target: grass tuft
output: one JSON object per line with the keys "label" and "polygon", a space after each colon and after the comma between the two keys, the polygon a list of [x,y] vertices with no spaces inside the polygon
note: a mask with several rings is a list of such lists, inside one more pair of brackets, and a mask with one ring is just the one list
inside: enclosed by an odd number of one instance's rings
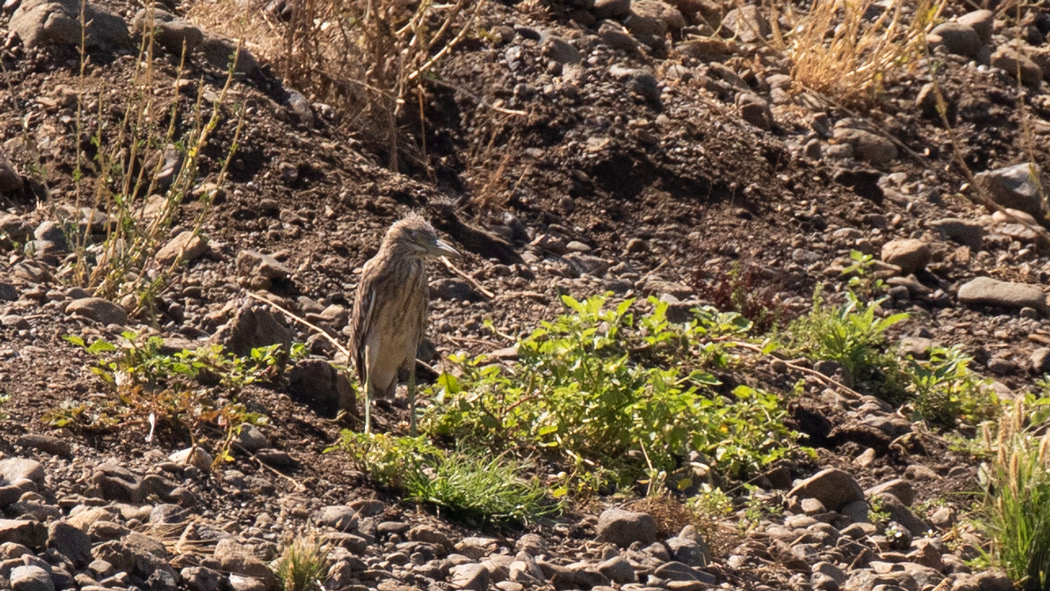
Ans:
{"label": "grass tuft", "polygon": [[277,575],[284,591],[315,591],[323,589],[323,579],[327,573],[329,562],[328,556],[329,550],[329,545],[321,540],[316,533],[313,532],[298,536],[283,548],[277,567]]}
{"label": "grass tuft", "polygon": [[431,505],[453,517],[470,521],[508,525],[529,523],[539,518],[561,512],[560,503],[548,501],[546,488],[535,478],[524,478],[527,466],[521,462],[483,450],[442,450],[428,443],[424,437],[400,437],[384,434],[357,433],[346,430],[338,447],[348,453],[352,461],[368,471],[382,485],[402,490],[405,499]]}
{"label": "grass tuft", "polygon": [[1050,453],[1050,431],[1037,436],[1031,427],[1027,427],[1029,410],[1023,401],[1018,401],[1012,413],[1003,414],[998,424],[998,435],[994,442],[994,457],[982,467],[985,489],[983,509],[986,532],[992,540],[991,558],[993,563],[1000,565],[1024,591],[1041,591],[1050,587]]}
{"label": "grass tuft", "polygon": [[[814,91],[847,105],[865,104],[877,99],[892,73],[905,69],[924,53],[925,33],[938,18],[947,0],[930,0],[877,2],[873,0],[814,0],[808,10],[799,9],[791,2],[770,2],[773,46],[791,58],[791,74],[795,83],[805,90]],[[786,29],[779,25],[786,22]]]}

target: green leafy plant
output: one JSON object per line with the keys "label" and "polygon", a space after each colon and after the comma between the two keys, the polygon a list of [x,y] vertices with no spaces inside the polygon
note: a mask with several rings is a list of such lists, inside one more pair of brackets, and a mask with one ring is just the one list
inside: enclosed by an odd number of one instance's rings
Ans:
{"label": "green leafy plant", "polygon": [[284,591],[315,591],[323,589],[323,579],[327,572],[329,565],[329,544],[325,543],[314,531],[306,534],[297,536],[291,542],[284,546],[277,564],[277,575]]}
{"label": "green leafy plant", "polygon": [[851,249],[850,256],[852,263],[843,270],[843,275],[849,278],[847,284],[854,293],[858,293],[866,297],[872,297],[885,289],[885,284],[882,279],[873,277],[874,256]]}
{"label": "green leafy plant", "polygon": [[287,356],[280,345],[255,349],[246,357],[238,357],[224,351],[221,346],[213,345],[191,350],[167,351],[161,338],[155,336],[143,337],[133,332],[124,332],[118,345],[100,338],[89,344],[76,335],[66,336],[66,340],[96,357],[92,370],[111,391],[113,397],[91,402],[70,401],[46,414],[45,420],[54,426],[106,430],[122,425],[141,423],[149,425],[151,438],[155,430],[187,433],[195,445],[200,437],[215,434],[216,463],[230,460],[232,446],[243,424],[259,424],[266,421],[261,414],[251,411],[235,398],[243,388],[253,383],[273,381],[281,375]]}
{"label": "green leafy plant", "polygon": [[1002,567],[1020,588],[1026,591],[1040,591],[1050,587],[1050,458],[1050,431],[1038,435],[1028,422],[1031,410],[1021,401],[1017,401],[1013,411],[1002,416],[998,423],[998,433],[994,440],[988,435],[987,439],[995,456],[982,466],[979,475],[985,491],[982,513],[985,531],[992,540],[991,551],[986,555],[991,562]]}
{"label": "green leafy plant", "polygon": [[913,403],[919,416],[939,426],[954,427],[960,419],[973,422],[994,417],[998,410],[999,402],[987,379],[983,379],[968,368],[973,359],[964,354],[959,345],[949,347],[935,347],[930,350],[928,360],[908,360],[907,374],[911,383],[909,388],[913,396]]}
{"label": "green leafy plant", "polygon": [[846,291],[846,301],[839,306],[827,305],[819,288],[814,295],[813,307],[809,314],[792,322],[788,329],[787,349],[815,361],[829,360],[840,364],[860,387],[896,403],[900,402],[905,396],[903,380],[896,360],[886,352],[886,331],[909,317],[905,312],[882,317],[878,314],[883,299],[864,303],[854,292]]}
{"label": "green leafy plant", "polygon": [[878,524],[887,523],[891,517],[889,510],[885,506],[882,497],[878,496],[871,496],[867,499],[869,508],[868,513],[869,521],[874,524]]}
{"label": "green leafy plant", "polygon": [[352,461],[366,470],[382,485],[402,490],[406,499],[431,505],[455,517],[491,523],[526,523],[561,510],[560,504],[548,501],[545,487],[535,478],[527,479],[522,476],[526,468],[521,462],[483,450],[466,450],[444,451],[430,444],[423,436],[399,437],[386,434],[360,433],[344,430],[339,448],[348,453]]}
{"label": "green leafy plant", "polygon": [[[739,315],[702,307],[691,322],[676,324],[667,321],[667,304],[651,298],[649,312],[635,316],[633,299],[608,308],[605,297],[595,296],[581,302],[563,295],[567,313],[545,324],[518,343],[519,360],[508,368],[487,364],[484,358],[451,357],[456,372],[443,372],[430,392],[434,403],[424,417],[424,428],[436,437],[510,450],[544,450],[545,456],[570,470],[555,493],[564,495],[580,482],[629,484],[680,471],[690,452],[697,451],[713,460],[716,467],[732,477],[750,473],[792,453],[796,435],[782,423],[787,414],[778,396],[742,384],[722,394],[715,390],[722,382],[708,370],[723,368],[732,362],[732,339],[745,336],[751,324]],[[688,485],[688,479],[675,479],[678,483]]]}

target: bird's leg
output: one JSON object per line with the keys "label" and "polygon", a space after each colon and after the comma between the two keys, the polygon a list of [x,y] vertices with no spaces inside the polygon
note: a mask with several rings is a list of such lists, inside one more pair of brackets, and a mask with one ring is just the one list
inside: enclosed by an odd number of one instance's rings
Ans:
{"label": "bird's leg", "polygon": [[367,435],[371,430],[371,415],[373,394],[372,391],[372,369],[373,353],[375,350],[371,345],[366,343],[365,348],[365,381],[364,385],[365,395],[365,410],[364,408],[365,420],[364,431]]}
{"label": "bird's leg", "polygon": [[416,380],[415,359],[413,359],[412,365],[409,371],[408,384],[408,398],[410,418],[410,436],[416,436],[416,414],[415,409],[416,387]]}
{"label": "bird's leg", "polygon": [[366,372],[366,379],[364,384],[365,396],[364,419],[364,433],[370,433],[371,425],[371,404],[372,400],[370,372]]}

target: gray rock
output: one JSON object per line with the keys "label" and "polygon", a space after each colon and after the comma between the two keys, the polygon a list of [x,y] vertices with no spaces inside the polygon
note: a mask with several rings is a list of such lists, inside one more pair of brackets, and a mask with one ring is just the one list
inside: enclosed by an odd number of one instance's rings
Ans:
{"label": "gray rock", "polygon": [[320,415],[334,417],[341,409],[353,414],[357,413],[355,393],[345,372],[341,372],[323,359],[305,359],[296,363],[289,375],[289,392],[294,399],[309,406]]}
{"label": "gray rock", "polygon": [[253,453],[270,446],[270,442],[258,427],[249,423],[243,423],[240,427],[240,429],[235,441],[238,446],[249,453]]}
{"label": "gray rock", "polygon": [[925,242],[915,239],[900,239],[887,242],[881,249],[881,259],[885,262],[900,267],[903,274],[910,274],[924,269],[930,259],[930,249]]}
{"label": "gray rock", "polygon": [[758,7],[751,5],[745,5],[729,11],[723,18],[721,22],[722,28],[728,33],[746,44],[767,38],[771,34],[772,30],[768,21],[762,14]]}
{"label": "gray rock", "polygon": [[187,567],[180,570],[180,575],[183,585],[190,591],[221,591],[223,579],[222,575],[218,572],[209,568],[203,567]]}
{"label": "gray rock", "polygon": [[710,561],[711,555],[711,551],[707,544],[700,539],[693,539],[678,537],[673,537],[666,540],[666,544],[674,560],[690,566],[701,567],[705,566]]}
{"label": "gray rock", "polygon": [[632,0],[630,12],[624,20],[624,24],[631,33],[636,35],[662,37],[670,31],[679,31],[685,24],[684,17],[676,8],[661,0]]}
{"label": "gray rock", "polygon": [[24,546],[31,549],[42,549],[47,541],[47,528],[42,524],[35,521],[20,520],[0,519],[0,544],[10,542]]}
{"label": "gray rock", "polygon": [[39,242],[48,242],[53,243],[55,249],[64,251],[68,249],[66,233],[61,224],[49,220],[41,223],[35,229],[33,233],[34,238]]}
{"label": "gray rock", "polygon": [[430,526],[421,525],[411,528],[407,533],[408,539],[412,541],[423,542],[430,544],[439,548],[444,552],[449,552],[454,548],[454,544],[447,535]]}
{"label": "gray rock", "polygon": [[4,236],[8,239],[18,243],[24,243],[32,234],[32,228],[21,216],[14,214],[2,214],[0,217],[0,236]]}
{"label": "gray rock", "polygon": [[357,524],[358,514],[356,510],[346,505],[330,505],[322,508],[314,514],[313,518],[314,522],[336,530],[345,532],[356,528]]}
{"label": "gray rock", "polygon": [[898,152],[896,145],[890,140],[880,135],[863,130],[849,127],[839,127],[834,130],[833,138],[837,143],[852,146],[853,156],[874,166],[887,166],[897,158]]}
{"label": "gray rock", "polygon": [[21,489],[15,486],[0,486],[0,508],[5,508],[17,502],[23,493]]}
{"label": "gray rock", "polygon": [[800,482],[788,493],[788,497],[803,498],[815,498],[824,504],[829,510],[838,511],[844,506],[855,501],[864,501],[864,492],[854,478],[844,471],[837,469],[826,469]]}
{"label": "gray rock", "polygon": [[[50,44],[72,46],[78,45],[81,41],[80,4],[77,0],[24,0],[14,12],[9,25],[11,31],[16,33],[27,47],[33,47]],[[86,43],[88,47],[110,51],[130,46],[130,36],[127,26],[121,17],[89,3],[86,7]]]}
{"label": "gray rock", "polygon": [[143,500],[145,495],[142,484],[142,478],[123,467],[115,464],[104,464],[97,467],[92,477],[92,483],[103,499],[120,502],[139,503]]}
{"label": "gray rock", "polygon": [[128,321],[128,314],[123,308],[102,298],[96,297],[88,297],[74,300],[68,304],[65,310],[67,314],[76,314],[107,325],[126,325]]}
{"label": "gray rock", "polygon": [[164,10],[155,8],[150,11],[143,9],[136,14],[133,20],[133,29],[141,35],[148,28],[154,29],[154,40],[170,52],[176,55],[181,55],[184,45],[188,52],[196,51],[203,45],[204,35],[201,30],[184,19]]}
{"label": "gray rock", "polygon": [[[359,499],[354,501],[350,502],[348,506],[358,513],[361,517],[375,517],[385,512],[388,507],[388,505],[382,501],[375,499]],[[407,524],[402,531],[407,531]]]}
{"label": "gray rock", "polygon": [[985,305],[1016,309],[1031,307],[1047,315],[1047,297],[1041,289],[1033,285],[1005,282],[986,277],[978,277],[961,286],[958,292],[958,298],[960,302],[967,304]]}
{"label": "gray rock", "polygon": [[215,559],[219,561],[221,569],[232,574],[259,580],[264,584],[266,589],[273,588],[277,581],[275,574],[263,561],[253,555],[251,551],[231,538],[219,540],[215,548],[214,555]]}
{"label": "gray rock", "polygon": [[924,521],[917,516],[895,496],[889,493],[881,493],[874,497],[881,500],[882,510],[888,512],[892,521],[896,522],[908,530],[910,534],[917,537],[925,535],[929,531],[933,529],[932,525]]}
{"label": "gray rock", "polygon": [[650,544],[656,539],[656,526],[654,520],[649,514],[638,512],[633,512],[615,508],[606,510],[600,515],[597,527],[597,540],[612,543],[625,548],[635,542]]}
{"label": "gray rock", "polygon": [[227,70],[233,62],[234,54],[236,54],[235,72],[244,75],[252,74],[259,70],[258,62],[252,53],[245,47],[239,47],[236,42],[226,37],[206,32],[202,46],[202,51],[206,60],[215,67]]}
{"label": "gray rock", "polygon": [[17,300],[19,296],[18,291],[11,283],[0,282],[0,301],[13,301]]}
{"label": "gray rock", "polygon": [[1015,587],[1008,575],[1004,572],[1000,570],[989,570],[975,574],[974,582],[981,591],[1012,591]]}
{"label": "gray rock", "polygon": [[1003,71],[1009,76],[1017,79],[1023,84],[1030,86],[1038,86],[1043,79],[1042,68],[1027,55],[1012,47],[1003,45],[998,47],[993,53],[990,59],[990,65]]}
{"label": "gray rock", "polygon": [[1040,375],[1050,373],[1050,348],[1045,347],[1041,347],[1032,352],[1030,359],[1030,367],[1033,373]]}
{"label": "gray rock", "polygon": [[971,26],[958,22],[945,22],[932,29],[931,34],[939,37],[945,47],[951,53],[972,58],[977,58],[983,43],[980,36]]}
{"label": "gray rock", "polygon": [[50,575],[45,569],[34,565],[16,566],[11,572],[10,577],[11,591],[54,591],[55,587]]}
{"label": "gray rock", "polygon": [[454,278],[442,278],[431,283],[429,287],[430,294],[433,299],[440,300],[477,302],[483,299],[481,295],[470,284],[463,280]]}
{"label": "gray rock", "polygon": [[942,233],[945,237],[951,240],[967,246],[975,252],[981,249],[983,234],[983,227],[978,223],[956,218],[943,218],[926,223],[928,227],[935,229]]}
{"label": "gray rock", "polygon": [[10,194],[21,190],[23,185],[22,179],[17,170],[4,153],[0,151],[0,194]]}
{"label": "gray rock", "polygon": [[983,9],[967,13],[958,18],[957,22],[961,24],[970,26],[978,35],[982,43],[987,43],[991,41],[994,25],[994,11]]}
{"label": "gray rock", "polygon": [[752,92],[738,94],[737,103],[740,109],[741,117],[750,124],[762,130],[768,130],[772,128],[774,123],[773,114],[769,102]]}
{"label": "gray rock", "polygon": [[187,230],[180,233],[157,251],[155,258],[162,266],[169,266],[178,261],[187,263],[203,256],[208,251],[208,246],[200,236],[195,232]]}
{"label": "gray rock", "polygon": [[489,572],[485,567],[478,563],[467,563],[456,566],[451,573],[451,584],[454,589],[462,589],[472,591],[487,591],[489,586],[490,580]]}
{"label": "gray rock", "polygon": [[39,461],[23,458],[8,458],[10,459],[0,460],[0,482],[8,484],[11,484],[23,479],[32,481],[39,486],[44,485],[45,473],[42,465]]}
{"label": "gray rock", "polygon": [[21,446],[38,450],[60,457],[69,457],[72,453],[72,447],[70,443],[58,437],[42,434],[27,434],[20,436],[17,440],[17,444]]}
{"label": "gray rock", "polygon": [[284,280],[291,276],[292,270],[272,256],[247,249],[239,252],[236,261],[236,268],[241,275],[246,277],[257,276],[272,280]]}
{"label": "gray rock", "polygon": [[556,62],[563,64],[574,64],[579,63],[582,59],[582,54],[571,43],[560,37],[545,32],[541,41],[541,49],[544,55]]}
{"label": "gray rock", "polygon": [[597,570],[606,577],[617,584],[634,583],[637,579],[634,569],[627,560],[620,556],[615,556],[597,565]]}
{"label": "gray rock", "polygon": [[1020,210],[1038,218],[1042,216],[1045,211],[1046,207],[1041,191],[1042,184],[1040,166],[1033,164],[1021,164],[977,173],[974,178],[975,185],[995,202],[1004,207]]}
{"label": "gray rock", "polygon": [[888,493],[892,494],[906,506],[911,506],[915,499],[915,493],[914,489],[909,481],[903,479],[897,478],[872,487],[865,491],[865,495],[869,497],[884,493]]}
{"label": "gray rock", "polygon": [[67,558],[78,568],[85,568],[91,561],[91,548],[92,542],[87,533],[65,521],[58,520],[51,523],[48,529],[47,547],[55,550]]}
{"label": "gray rock", "polygon": [[592,10],[596,18],[603,19],[618,19],[626,17],[630,13],[631,5],[631,0],[595,0],[593,9]]}
{"label": "gray rock", "polygon": [[183,523],[189,515],[189,511],[181,506],[169,503],[164,503],[154,506],[150,513],[149,520],[149,524],[170,524]]}
{"label": "gray rock", "polygon": [[292,335],[290,330],[272,313],[265,307],[249,303],[241,308],[233,319],[218,330],[213,338],[228,350],[239,356],[248,356],[252,349],[277,344],[281,344],[286,352],[290,347]]}

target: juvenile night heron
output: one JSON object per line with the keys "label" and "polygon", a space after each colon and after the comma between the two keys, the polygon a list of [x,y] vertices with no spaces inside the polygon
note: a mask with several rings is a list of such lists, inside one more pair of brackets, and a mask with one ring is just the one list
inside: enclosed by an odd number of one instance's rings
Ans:
{"label": "juvenile night heron", "polygon": [[387,232],[377,254],[365,264],[356,295],[350,326],[351,330],[350,347],[357,371],[365,390],[365,433],[371,429],[371,409],[375,394],[387,399],[393,398],[400,371],[408,372],[408,396],[411,432],[415,433],[415,365],[418,346],[425,330],[428,301],[428,283],[424,262],[427,257],[459,254],[456,250],[439,239],[433,227],[420,216],[411,215],[392,225]]}

